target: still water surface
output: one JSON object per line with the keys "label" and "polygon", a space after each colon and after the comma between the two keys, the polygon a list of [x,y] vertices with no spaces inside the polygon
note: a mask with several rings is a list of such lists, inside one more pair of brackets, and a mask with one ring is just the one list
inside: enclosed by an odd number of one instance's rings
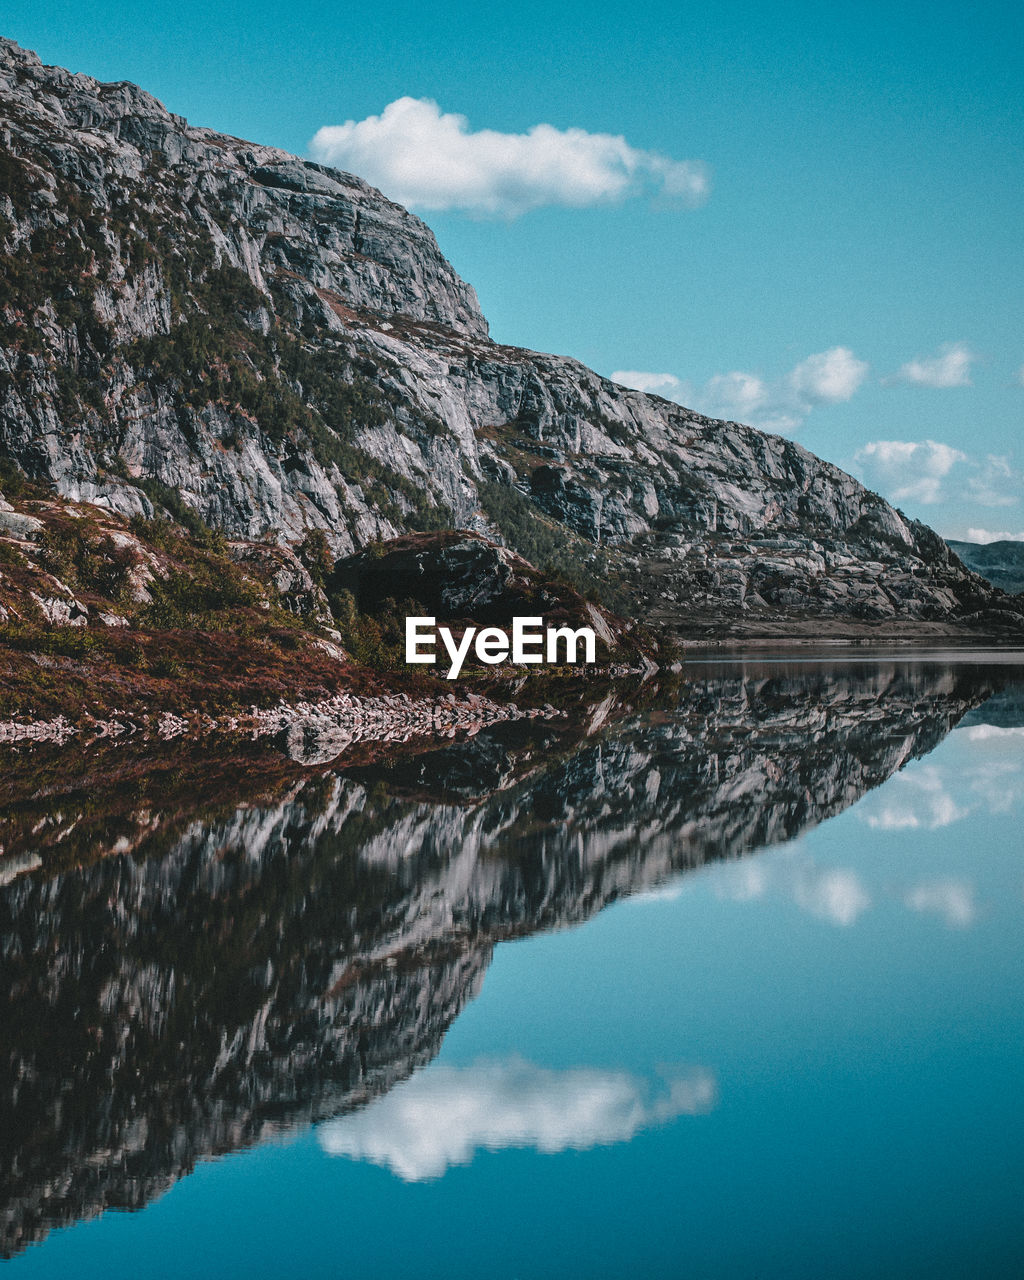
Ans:
{"label": "still water surface", "polygon": [[1024,671],[1008,663],[932,662],[708,665],[649,706],[596,702],[573,731],[509,728],[418,756],[299,775],[191,807],[168,775],[158,790],[26,801],[7,831],[7,883],[0,892],[0,1224],[11,1277],[712,1277],[1019,1276],[1024,1273]]}

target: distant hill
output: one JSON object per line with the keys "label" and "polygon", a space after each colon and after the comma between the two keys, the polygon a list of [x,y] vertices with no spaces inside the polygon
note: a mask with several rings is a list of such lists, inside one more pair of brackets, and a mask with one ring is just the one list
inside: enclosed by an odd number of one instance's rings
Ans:
{"label": "distant hill", "polygon": [[976,572],[994,585],[1010,593],[1024,593],[1024,542],[1005,540],[984,544],[947,540],[949,546],[966,566]]}

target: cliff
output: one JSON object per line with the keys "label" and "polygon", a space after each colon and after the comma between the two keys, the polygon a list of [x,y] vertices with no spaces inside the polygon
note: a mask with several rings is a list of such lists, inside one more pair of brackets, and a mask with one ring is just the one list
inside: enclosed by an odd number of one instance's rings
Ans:
{"label": "cliff", "polygon": [[1024,609],[964,567],[936,535],[794,443],[619,387],[571,360],[493,343],[472,289],[445,262],[428,227],[357,178],[188,123],[132,84],[107,84],[43,64],[8,40],[0,43],[0,448],[10,478],[25,473],[74,498],[148,518],[160,504],[145,484],[156,479],[212,526],[235,538],[296,543],[320,529],[336,556],[352,555],[374,539],[432,528],[463,528],[496,536],[535,563],[562,565],[580,587],[613,592],[630,613],[689,636],[784,632],[1020,633]]}

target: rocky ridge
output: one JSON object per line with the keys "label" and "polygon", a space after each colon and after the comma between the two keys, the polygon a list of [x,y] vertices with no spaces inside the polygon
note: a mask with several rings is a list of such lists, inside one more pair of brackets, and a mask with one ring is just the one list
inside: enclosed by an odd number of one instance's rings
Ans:
{"label": "rocky ridge", "polygon": [[373,540],[423,528],[456,527],[494,534],[536,563],[565,564],[590,584],[617,585],[633,613],[688,636],[767,633],[1021,634],[1022,607],[963,566],[937,535],[794,443],[617,386],[574,361],[492,343],[472,290],[447,265],[425,225],[353,176],[192,125],[131,84],[108,85],[52,67],[8,41],[0,42],[0,249],[4,262],[0,336],[0,448],[9,465],[53,484],[64,495],[147,516],[155,505],[141,482],[155,478],[231,537],[296,542],[320,528],[337,556],[351,555]]}

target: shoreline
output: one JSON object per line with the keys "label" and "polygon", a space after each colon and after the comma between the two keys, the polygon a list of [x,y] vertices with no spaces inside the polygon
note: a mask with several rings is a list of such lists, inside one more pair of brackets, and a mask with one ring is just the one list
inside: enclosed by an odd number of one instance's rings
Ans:
{"label": "shoreline", "polygon": [[453,692],[438,697],[414,698],[405,693],[362,696],[344,692],[318,702],[279,703],[271,708],[252,708],[244,714],[215,716],[196,711],[181,715],[165,711],[141,717],[112,712],[110,719],[89,718],[76,722],[61,715],[49,720],[0,721],[0,747],[44,742],[61,745],[79,738],[84,744],[107,740],[155,740],[194,739],[214,734],[242,735],[253,741],[285,734],[289,757],[303,763],[326,762],[357,741],[403,741],[420,736],[453,737],[458,733],[474,733],[497,722],[563,718],[568,714],[549,705],[522,709],[515,702],[503,703],[469,692],[458,699]]}

